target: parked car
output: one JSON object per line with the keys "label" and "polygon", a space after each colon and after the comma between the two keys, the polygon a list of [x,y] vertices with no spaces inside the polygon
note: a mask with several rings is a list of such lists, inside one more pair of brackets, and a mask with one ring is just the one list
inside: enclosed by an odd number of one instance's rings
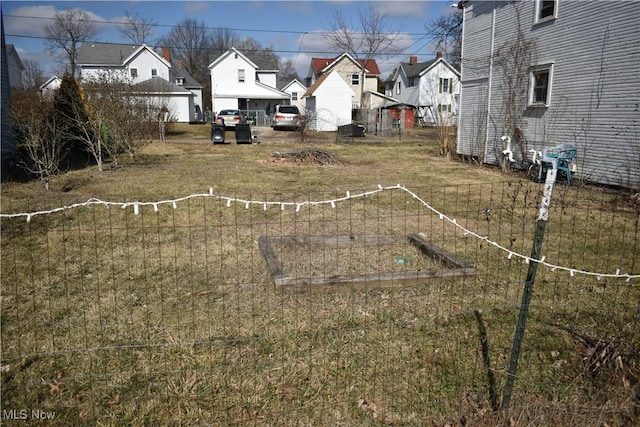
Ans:
{"label": "parked car", "polygon": [[216,122],[219,124],[224,124],[225,127],[231,127],[235,128],[236,124],[245,122],[244,117],[239,109],[224,109],[219,112],[216,118]]}
{"label": "parked car", "polygon": [[275,130],[275,129],[286,128],[299,129],[301,124],[301,118],[299,110],[297,106],[291,105],[282,105],[278,104],[275,107],[272,119],[271,127]]}

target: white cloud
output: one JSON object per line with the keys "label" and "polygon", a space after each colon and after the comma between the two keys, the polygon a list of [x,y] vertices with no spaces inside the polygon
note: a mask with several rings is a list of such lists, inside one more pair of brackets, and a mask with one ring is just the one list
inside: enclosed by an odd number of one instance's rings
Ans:
{"label": "white cloud", "polygon": [[[39,63],[46,73],[51,74],[58,72],[60,67],[55,56],[51,56],[45,49],[43,42],[46,37],[46,26],[52,25],[55,14],[65,9],[57,9],[54,5],[46,6],[29,6],[21,7],[5,12],[4,21],[6,39],[14,39],[20,42],[21,48],[15,47],[22,60],[33,60]],[[109,33],[117,28],[118,24],[109,23],[102,17],[92,12],[85,10],[94,25],[98,35]],[[97,35],[96,39],[101,38]]]}
{"label": "white cloud", "polygon": [[[46,37],[46,32],[45,27],[52,24],[55,14],[63,10],[50,5],[51,6],[30,6],[14,9],[5,14],[4,22],[5,24],[5,31],[7,35],[16,35],[24,37]],[[90,19],[93,23],[98,34],[110,31],[118,27],[118,24],[109,23],[102,17],[90,11],[85,10]]]}
{"label": "white cloud", "polygon": [[[210,7],[210,3],[203,1],[189,1],[184,3],[185,11],[189,14],[201,14],[209,11]],[[215,8],[215,3],[214,6]]]}
{"label": "white cloud", "polygon": [[375,7],[383,14],[390,17],[421,17],[425,15],[425,10],[428,6],[429,2],[421,1],[395,1],[393,2],[376,2]]}
{"label": "white cloud", "polygon": [[53,17],[57,11],[54,6],[29,6],[15,9],[5,13],[4,19],[5,33],[9,35],[16,35],[32,37],[45,37],[45,26],[50,24]]}
{"label": "white cloud", "polygon": [[[281,53],[279,55],[282,60],[292,60],[296,70],[302,79],[308,72],[312,57],[331,57],[336,56],[343,52],[338,52],[332,49],[325,36],[327,32],[324,30],[314,30],[299,36],[296,41],[296,50],[299,45],[299,52],[287,54]],[[376,60],[381,71],[381,78],[386,78],[388,73],[401,61],[408,61],[409,56],[422,49],[424,45],[429,43],[426,39],[422,39],[411,34],[407,33],[398,33],[394,46],[399,52],[395,54],[385,55],[380,55]]]}
{"label": "white cloud", "polygon": [[[307,32],[299,37],[300,52],[309,52],[316,57],[329,56],[333,54],[326,52],[334,52],[329,43],[326,37],[327,31],[325,30],[316,30]],[[312,53],[317,52],[319,53]]]}

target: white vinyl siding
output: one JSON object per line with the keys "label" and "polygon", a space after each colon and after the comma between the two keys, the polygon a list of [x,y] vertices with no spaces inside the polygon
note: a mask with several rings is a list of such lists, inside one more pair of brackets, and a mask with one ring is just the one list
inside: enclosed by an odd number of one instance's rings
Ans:
{"label": "white vinyl siding", "polygon": [[318,131],[335,131],[339,126],[351,123],[352,105],[352,100],[355,94],[353,90],[336,71],[332,71],[318,87],[316,88],[311,97],[306,99],[306,109],[310,111],[312,122],[310,125],[311,129]]}
{"label": "white vinyl siding", "polygon": [[[251,99],[251,108],[266,109],[279,103],[285,103],[290,99],[290,95],[275,88],[276,71],[260,70],[245,56],[231,49],[207,66],[210,71],[212,98],[211,111],[215,112],[225,109],[238,109],[244,100]],[[245,82],[239,82],[238,70],[244,70]],[[254,75],[260,80],[255,80]]]}
{"label": "white vinyl siding", "polygon": [[[90,80],[106,73],[118,73],[133,84],[146,80],[154,76],[160,77],[165,80],[169,81],[169,69],[166,63],[156,55],[146,49],[142,49],[137,56],[133,57],[129,62],[119,65],[115,69],[113,65],[109,66],[91,66],[79,64],[81,68],[80,78]],[[155,70],[155,76],[151,73]]]}
{"label": "white vinyl siding", "polygon": [[[514,40],[520,30],[526,40],[534,43],[531,68],[527,70],[527,95],[531,104],[522,111],[520,130],[527,145],[523,149],[540,149],[562,143],[574,144],[578,151],[575,177],[602,184],[635,188],[640,186],[639,148],[636,129],[629,125],[638,121],[637,103],[640,98],[640,74],[638,70],[640,46],[637,28],[640,17],[640,2],[619,0],[600,1],[555,1],[553,18],[538,25],[529,25],[539,16],[541,1],[521,2],[478,2],[471,0],[465,3],[461,99],[462,107],[459,119],[458,149],[461,154],[475,155],[483,135],[472,131],[474,124],[483,124],[478,113],[486,115],[485,142],[485,162],[499,163],[503,129],[490,123],[501,123],[504,106],[505,73],[495,63],[491,73],[491,60],[501,47]],[[541,70],[546,63],[550,69],[545,101],[543,84],[538,86],[540,104],[533,103],[534,95],[533,73]],[[469,92],[478,90],[473,83],[483,78],[488,82],[484,113],[479,110]]]}
{"label": "white vinyl siding", "polygon": [[461,96],[461,114],[459,122],[459,139],[457,147],[459,153],[474,156],[484,155],[484,148],[486,131],[487,115],[486,111],[487,103],[488,79],[480,79],[482,80],[471,81],[464,84]]}

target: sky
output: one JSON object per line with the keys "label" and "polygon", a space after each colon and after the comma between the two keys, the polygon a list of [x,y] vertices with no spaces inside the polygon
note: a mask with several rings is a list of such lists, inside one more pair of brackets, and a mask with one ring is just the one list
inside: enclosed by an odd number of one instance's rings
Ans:
{"label": "sky", "polygon": [[[237,0],[233,1],[160,1],[131,0],[120,1],[2,1],[6,43],[13,44],[22,61],[33,60],[38,62],[47,77],[61,73],[61,67],[47,52],[45,46],[45,26],[50,25],[56,12],[76,8],[85,10],[95,22],[98,33],[93,41],[119,43],[133,43],[117,30],[127,14],[141,17],[155,24],[151,39],[155,40],[170,31],[172,27],[188,18],[196,20],[211,28],[226,28],[232,30],[239,38],[250,37],[256,40],[264,47],[271,47],[282,60],[292,60],[295,68],[302,79],[308,72],[311,57],[331,57],[329,45],[324,34],[332,29],[332,18],[338,11],[355,30],[360,28],[359,17],[369,4],[363,1],[336,0],[314,1]],[[438,16],[452,13],[451,1],[426,1],[372,1],[373,6],[380,9],[385,16],[385,30],[391,33],[397,33],[397,47],[401,49],[398,54],[376,58],[384,79],[400,61],[407,62],[410,55],[417,55],[420,62],[435,58],[435,50],[432,41],[425,31],[425,26]]]}

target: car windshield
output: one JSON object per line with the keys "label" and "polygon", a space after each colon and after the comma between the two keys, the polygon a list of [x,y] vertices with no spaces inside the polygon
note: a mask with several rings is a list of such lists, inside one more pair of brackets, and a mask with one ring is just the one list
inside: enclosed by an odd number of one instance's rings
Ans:
{"label": "car windshield", "polygon": [[220,115],[239,115],[239,111],[237,110],[222,110],[220,113]]}
{"label": "car windshield", "polygon": [[299,111],[297,107],[295,106],[281,106],[279,109],[280,114],[281,113],[290,114],[299,114]]}

